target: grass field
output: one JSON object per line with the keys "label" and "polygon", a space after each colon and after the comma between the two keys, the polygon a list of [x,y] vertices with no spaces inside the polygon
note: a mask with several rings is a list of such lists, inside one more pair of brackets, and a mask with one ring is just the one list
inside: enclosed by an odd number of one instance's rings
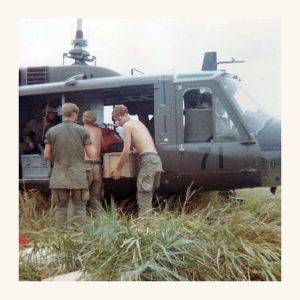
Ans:
{"label": "grass field", "polygon": [[19,226],[20,234],[28,237],[33,251],[24,255],[20,246],[19,280],[35,281],[77,270],[82,272],[82,280],[137,281],[135,280],[156,281],[247,281],[251,280],[268,281],[281,280],[281,204],[280,189],[274,197],[268,189],[255,189],[237,190],[237,196],[245,199],[243,202],[225,199],[216,193],[195,193],[189,190],[179,199],[174,200],[174,205],[167,210],[158,208],[150,218],[136,219],[129,215],[123,215],[113,206],[108,210],[103,210],[97,218],[88,217],[85,226],[79,229],[70,228],[63,230],[55,228],[53,220],[54,209],[42,195],[33,191],[20,194]]}

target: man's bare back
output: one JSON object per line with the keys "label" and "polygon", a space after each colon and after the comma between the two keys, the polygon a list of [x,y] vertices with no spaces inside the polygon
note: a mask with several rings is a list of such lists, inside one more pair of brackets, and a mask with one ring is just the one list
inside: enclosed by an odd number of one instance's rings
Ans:
{"label": "man's bare back", "polygon": [[[139,121],[130,119],[127,107],[123,105],[113,108],[112,116],[119,126],[122,126],[124,130],[124,137],[123,141],[124,143],[123,150],[117,163],[115,168],[111,172],[111,176],[116,180],[120,179],[121,175],[121,171],[124,164],[128,159],[131,147],[134,146],[139,155],[139,172],[137,178],[137,203],[139,208],[138,212],[138,216],[141,217],[149,215],[152,209],[152,200],[154,191],[159,187],[160,181],[160,173],[162,169],[161,159],[157,153],[152,137],[145,125]],[[142,155],[146,153],[148,155]]]}
{"label": "man's bare back", "polygon": [[131,136],[131,145],[135,147],[139,155],[140,155],[147,152],[152,152],[157,153],[153,140],[148,130],[143,123],[137,120],[135,120],[129,119],[123,126],[125,135],[124,138],[126,139],[128,134],[132,135]]}
{"label": "man's bare back", "polygon": [[96,126],[92,125],[85,124],[84,126],[89,132],[92,143],[95,149],[95,157],[93,158],[89,158],[85,153],[85,160],[89,160],[92,159],[97,161],[100,160],[101,150],[102,136],[102,132],[100,128]]}

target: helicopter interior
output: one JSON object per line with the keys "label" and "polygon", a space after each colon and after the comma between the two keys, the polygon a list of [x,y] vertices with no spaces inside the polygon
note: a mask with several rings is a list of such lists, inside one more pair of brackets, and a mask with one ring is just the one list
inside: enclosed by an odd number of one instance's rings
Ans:
{"label": "helicopter interior", "polygon": [[[59,111],[64,102],[72,102],[78,105],[80,109],[80,115],[77,123],[82,124],[81,119],[83,111],[92,110],[96,112],[98,125],[107,124],[113,125],[114,122],[111,117],[112,108],[116,105],[123,104],[127,106],[130,116],[143,122],[150,132],[155,142],[154,125],[154,84],[139,85],[133,85],[72,92],[51,94],[24,96],[20,98],[19,105],[19,124],[20,142],[22,142],[22,132],[27,123],[31,120],[40,116],[42,108],[45,103],[52,103]],[[184,139],[186,143],[211,141],[215,139],[220,140],[236,140],[240,138],[238,131],[229,117],[220,101],[212,92],[210,88],[206,87],[202,87],[197,89],[190,89],[185,91],[182,98]],[[62,121],[61,113],[58,112],[57,123]]]}
{"label": "helicopter interior", "polygon": [[154,121],[153,117],[154,111],[154,89],[153,85],[135,85],[137,86],[132,86],[109,88],[87,91],[72,92],[61,94],[51,94],[24,96],[20,98],[19,105],[19,134],[20,142],[22,142],[22,132],[28,122],[33,119],[41,116],[42,107],[47,103],[50,103],[58,109],[57,123],[62,122],[61,107],[64,102],[71,102],[76,104],[80,109],[80,114],[77,123],[82,124],[81,118],[84,111],[88,110],[92,110],[96,112],[98,125],[115,123],[114,122],[111,117],[111,110],[116,105],[123,104],[127,106],[130,115],[141,120],[148,128],[153,136],[154,138]]}

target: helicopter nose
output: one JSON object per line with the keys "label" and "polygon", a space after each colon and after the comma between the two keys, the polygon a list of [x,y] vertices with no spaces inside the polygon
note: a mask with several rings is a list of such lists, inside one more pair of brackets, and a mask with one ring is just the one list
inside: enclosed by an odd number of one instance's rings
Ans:
{"label": "helicopter nose", "polygon": [[280,185],[281,185],[281,124],[280,120],[275,119],[271,119],[259,133],[257,137],[261,152],[261,158],[262,186],[274,187]]}
{"label": "helicopter nose", "polygon": [[271,119],[262,129],[257,136],[257,139],[259,143],[260,147],[262,151],[281,151],[281,124],[280,120],[275,119]]}

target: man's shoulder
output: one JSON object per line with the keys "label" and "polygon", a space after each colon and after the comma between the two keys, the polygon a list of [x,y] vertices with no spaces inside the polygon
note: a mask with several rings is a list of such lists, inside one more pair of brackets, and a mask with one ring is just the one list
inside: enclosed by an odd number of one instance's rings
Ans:
{"label": "man's shoulder", "polygon": [[101,128],[97,126],[92,126],[94,127],[85,128],[91,133],[89,134],[101,135],[102,133],[102,132]]}
{"label": "man's shoulder", "polygon": [[50,128],[49,130],[56,130],[62,127],[63,127],[64,124],[63,123],[59,123],[55,125]]}
{"label": "man's shoulder", "polygon": [[76,123],[72,123],[72,125],[76,131],[77,130],[83,132],[87,132],[87,129],[83,126]]}
{"label": "man's shoulder", "polygon": [[132,120],[131,120],[129,121],[128,121],[122,126],[124,134],[127,132],[127,133],[132,131],[132,130],[135,126],[132,122]]}
{"label": "man's shoulder", "polygon": [[102,134],[102,131],[100,127],[98,126],[94,126],[94,128],[93,126],[94,130],[100,134]]}
{"label": "man's shoulder", "polygon": [[90,134],[90,133],[88,129],[87,129],[83,126],[76,123],[72,123],[72,130],[76,131],[78,133],[82,136],[88,136],[89,138]]}
{"label": "man's shoulder", "polygon": [[53,126],[49,128],[47,132],[52,133],[52,132],[56,132],[64,125],[61,123],[58,124]]}
{"label": "man's shoulder", "polygon": [[130,119],[130,120],[126,122],[123,126],[124,128],[127,127],[133,128],[139,126],[140,126],[141,122],[137,120],[134,120]]}
{"label": "man's shoulder", "polygon": [[99,124],[94,124],[96,125],[86,125],[83,127],[89,131],[91,130],[92,131],[101,131],[101,128],[97,125]]}

